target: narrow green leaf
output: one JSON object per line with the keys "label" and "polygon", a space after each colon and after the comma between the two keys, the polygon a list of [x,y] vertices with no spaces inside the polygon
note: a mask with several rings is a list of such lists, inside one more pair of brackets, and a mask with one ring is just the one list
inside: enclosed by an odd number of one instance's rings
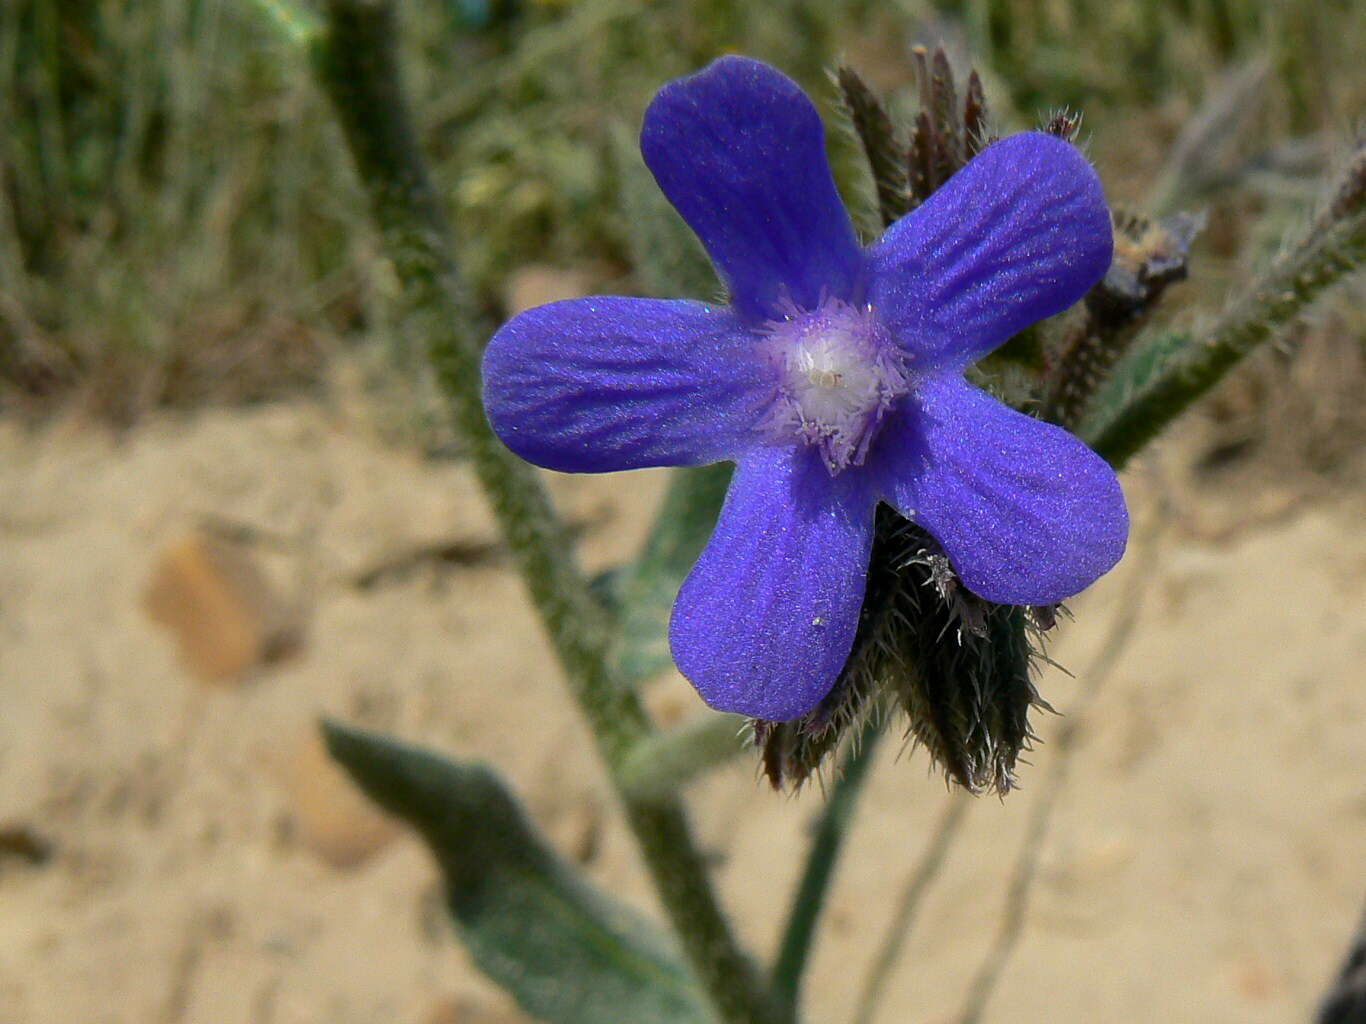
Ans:
{"label": "narrow green leaf", "polygon": [[485,765],[452,761],[382,736],[327,722],[322,726],[330,752],[377,804],[416,828],[434,853],[445,878],[448,904],[462,938],[477,965],[512,994],[527,1012],[554,1024],[617,1024],[621,1022],[713,1022],[714,1017],[670,938],[633,911],[607,897],[550,848],[496,772]]}
{"label": "narrow green leaf", "polygon": [[713,530],[730,481],[732,466],[726,462],[709,466],[674,470],[669,487],[650,533],[637,559],[627,569],[619,584],[621,603],[620,635],[615,654],[617,668],[630,679],[640,682],[668,669],[672,664],[667,635],[669,618],[678,590],[702,551]]}
{"label": "narrow green leaf", "polygon": [[[636,560],[622,570],[612,582],[621,611],[620,632],[615,654],[617,668],[630,680],[643,681],[668,669],[672,664],[667,638],[669,615],[677,592],[711,534],[730,479],[731,466],[724,464],[676,470],[649,537]],[[704,250],[656,185],[640,156],[635,135],[623,125],[615,125],[609,140],[613,166],[628,227],[628,242],[635,271],[645,289],[653,295],[701,298],[718,293],[719,285]]]}
{"label": "narrow green leaf", "polygon": [[716,713],[707,709],[677,727],[641,738],[623,763],[622,776],[624,787],[635,796],[648,799],[671,793],[685,786],[696,777],[733,759],[750,749],[748,740],[749,720],[740,714]]}

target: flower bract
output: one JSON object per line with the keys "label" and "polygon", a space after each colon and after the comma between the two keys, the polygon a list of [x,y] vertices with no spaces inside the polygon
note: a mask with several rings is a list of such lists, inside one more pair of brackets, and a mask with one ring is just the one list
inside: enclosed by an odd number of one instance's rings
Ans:
{"label": "flower bract", "polygon": [[964,379],[967,367],[1022,329],[1073,304],[1104,274],[1111,260],[1111,222],[1098,177],[1074,145],[1048,134],[1022,133],[990,145],[872,245],[862,248],[830,174],[820,116],[801,88],[773,68],[748,58],[728,57],[662,88],[644,115],[642,155],[666,195],[702,241],[729,293],[729,304],[605,296],[557,302],[524,312],[502,327],[489,344],[483,366],[485,405],[494,430],[513,451],[537,465],[575,473],[734,461],[737,468],[712,538],[678,594],[669,629],[674,660],[709,705],[776,722],[808,713],[830,689],[850,652],[864,596],[876,504],[884,501],[933,535],[966,587],[989,602],[1045,605],[1074,595],[1115,564],[1125,548],[1129,522],[1117,478],[1106,463],[1066,431],[1011,409]]}

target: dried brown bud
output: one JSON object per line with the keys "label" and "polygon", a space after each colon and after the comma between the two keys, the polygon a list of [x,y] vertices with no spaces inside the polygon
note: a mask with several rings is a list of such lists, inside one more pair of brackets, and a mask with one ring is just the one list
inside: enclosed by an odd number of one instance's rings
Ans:
{"label": "dried brown bud", "polygon": [[1079,134],[1083,118],[1081,112],[1073,112],[1064,108],[1053,112],[1039,128],[1044,132],[1061,138],[1068,142],[1075,143]]}

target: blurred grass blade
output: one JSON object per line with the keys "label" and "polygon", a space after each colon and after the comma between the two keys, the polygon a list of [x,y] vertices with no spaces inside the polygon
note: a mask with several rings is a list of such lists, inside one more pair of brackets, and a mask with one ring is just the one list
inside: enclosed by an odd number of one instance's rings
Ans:
{"label": "blurred grass blade", "polygon": [[1268,60],[1258,58],[1228,72],[1215,84],[1194,118],[1187,123],[1172,149],[1165,166],[1151,190],[1146,207],[1159,213],[1168,213],[1175,204],[1201,198],[1236,175],[1239,146],[1245,146],[1257,112],[1264,103],[1271,70]]}
{"label": "blurred grass blade", "polygon": [[268,16],[282,36],[295,45],[305,48],[311,47],[318,41],[323,30],[323,21],[314,11],[292,0],[255,0],[257,7]]}
{"label": "blurred grass blade", "polygon": [[508,990],[528,1013],[555,1024],[599,1024],[714,1021],[703,997],[669,938],[634,912],[603,895],[547,845],[499,776],[487,766],[451,761],[391,739],[333,723],[322,726],[330,753],[378,805],[412,825],[433,851],[444,875],[449,908],[477,966]]}
{"label": "blurred grass blade", "polygon": [[636,131],[619,122],[612,125],[609,140],[613,170],[620,202],[627,224],[626,236],[632,264],[646,290],[656,297],[700,297],[718,294],[720,286],[707,256],[700,243],[665,197],[646,167],[640,154]]}
{"label": "blurred grass blade", "polygon": [[1359,926],[1351,941],[1350,948],[1332,988],[1321,1004],[1316,1019],[1316,1024],[1352,1024],[1366,1019],[1366,913],[1364,913]]}

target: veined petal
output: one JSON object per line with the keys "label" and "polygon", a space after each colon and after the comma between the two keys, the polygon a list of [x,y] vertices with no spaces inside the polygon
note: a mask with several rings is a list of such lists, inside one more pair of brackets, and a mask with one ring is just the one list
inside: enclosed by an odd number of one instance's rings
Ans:
{"label": "veined petal", "polygon": [[1008,339],[1014,333],[1075,303],[1109,268],[1112,250],[1111,220],[1097,173],[1075,146],[1054,136],[1033,132],[1015,135],[987,147],[918,208],[895,223],[869,251],[868,298],[882,321],[920,369],[940,368],[960,370]]}
{"label": "veined petal", "polygon": [[540,466],[571,472],[601,472],[653,466],[696,465],[735,457],[755,442],[754,425],[774,391],[771,373],[754,351],[755,340],[729,309],[696,302],[616,297],[593,297],[558,302],[525,311],[503,326],[490,342],[483,359],[484,406],[496,433],[516,454]]}
{"label": "veined petal", "polygon": [[773,721],[789,720],[809,711],[830,691],[851,649],[864,593],[872,539],[874,499],[862,474],[844,474],[832,479],[813,448],[770,447],[754,449],[740,461],[712,538],[678,594],[670,625],[670,642],[677,666],[712,707]]}
{"label": "veined petal", "polygon": [[941,376],[922,383],[896,422],[888,424],[876,456],[885,500],[926,529],[940,543],[967,588],[986,600],[1012,604],[1051,604],[1080,592],[1119,560],[1127,543],[1128,515],[1116,475],[1102,459],[1065,430],[1018,413],[957,377]]}
{"label": "veined petal", "polygon": [[645,114],[641,137],[642,155],[663,191],[701,240],[731,292],[733,304],[751,323],[778,317],[786,301],[813,310],[823,295],[853,301],[862,263],[860,247],[833,180],[826,155],[824,127],[813,104],[796,84],[772,67],[751,59],[728,55],[702,71],[670,83],[658,93]]}

